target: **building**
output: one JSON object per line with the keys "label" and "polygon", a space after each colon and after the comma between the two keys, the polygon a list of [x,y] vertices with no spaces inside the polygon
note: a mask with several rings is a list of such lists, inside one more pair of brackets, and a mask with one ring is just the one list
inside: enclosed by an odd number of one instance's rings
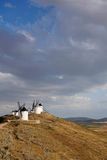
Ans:
{"label": "building", "polygon": [[28,111],[24,106],[20,111],[20,116],[21,120],[28,121]]}
{"label": "building", "polygon": [[13,112],[12,110],[12,115],[15,116],[20,117],[20,112],[18,110],[14,110]]}
{"label": "building", "polygon": [[38,114],[40,114],[44,111],[43,106],[40,102],[39,104],[39,100],[38,102],[37,100],[35,104],[35,100],[32,105],[31,113],[32,112]]}
{"label": "building", "polygon": [[39,103],[35,108],[35,112],[36,114],[40,114],[43,113],[43,107],[41,103]]}

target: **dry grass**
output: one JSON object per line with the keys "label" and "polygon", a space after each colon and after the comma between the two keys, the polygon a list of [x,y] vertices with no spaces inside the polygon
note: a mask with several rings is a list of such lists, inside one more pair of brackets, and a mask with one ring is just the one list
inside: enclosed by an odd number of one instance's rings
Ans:
{"label": "dry grass", "polygon": [[52,115],[45,113],[39,116],[32,114],[30,116],[30,120],[40,120],[41,123],[39,124],[34,123],[34,121],[25,122],[21,121],[16,121],[10,122],[7,126],[6,125],[4,130],[0,130],[0,160],[107,160],[107,138],[104,136],[100,134],[100,135],[95,132],[80,126],[73,123],[64,121],[63,119],[57,118]]}

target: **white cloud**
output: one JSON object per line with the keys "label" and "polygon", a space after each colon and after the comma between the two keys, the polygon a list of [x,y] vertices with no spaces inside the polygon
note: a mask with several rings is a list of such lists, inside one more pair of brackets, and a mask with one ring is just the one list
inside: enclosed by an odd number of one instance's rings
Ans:
{"label": "white cloud", "polygon": [[51,99],[56,102],[57,106],[59,103],[59,105],[63,107],[63,106],[67,106],[67,108],[75,108],[75,107],[83,109],[88,109],[90,107],[91,103],[91,98],[86,96],[78,95],[75,95],[71,96],[51,96]]}
{"label": "white cloud", "polygon": [[20,30],[16,32],[24,36],[25,36],[26,39],[30,42],[35,42],[35,37],[34,37],[28,32],[24,30]]}
{"label": "white cloud", "polygon": [[71,47],[74,47],[86,50],[98,50],[98,47],[95,41],[94,43],[93,40],[88,40],[88,39],[85,41],[76,41],[71,38],[69,40],[71,45],[73,46]]}
{"label": "white cloud", "polygon": [[10,79],[14,76],[12,74],[8,73],[4,73],[0,72],[0,81],[4,81],[8,79]]}
{"label": "white cloud", "polygon": [[0,22],[3,22],[4,19],[2,15],[0,15]]}
{"label": "white cloud", "polygon": [[89,89],[89,91],[94,92],[94,93],[100,91],[107,91],[107,83],[103,84],[96,85],[93,87]]}
{"label": "white cloud", "polygon": [[81,109],[85,107],[86,108],[88,109],[90,106],[91,102],[91,98],[85,96],[81,96],[75,95],[70,97],[71,105],[74,107],[80,107]]}
{"label": "white cloud", "polygon": [[8,2],[3,5],[7,8],[15,8],[16,6],[9,2]]}
{"label": "white cloud", "polygon": [[87,0],[38,0],[40,1],[36,0],[31,0],[32,3],[41,4],[46,5],[50,5],[54,4],[52,5],[62,6],[64,7],[65,6],[69,7],[73,6],[74,7],[83,8],[84,10],[88,10],[86,9],[93,11],[97,11],[95,10],[101,9],[99,8],[105,5],[107,5],[107,2],[104,0],[89,0],[91,1]]}
{"label": "white cloud", "polygon": [[53,96],[50,98],[54,101],[58,100],[57,99],[57,97]]}
{"label": "white cloud", "polygon": [[10,73],[6,73],[0,72],[0,84],[1,88],[6,88],[9,84],[9,88],[11,86],[17,86],[24,87],[25,85],[25,83],[17,78],[17,77]]}
{"label": "white cloud", "polygon": [[80,95],[78,94],[79,95],[67,96],[52,96],[50,97],[51,101],[48,103],[51,103],[51,106],[46,108],[48,109],[47,110],[51,111],[55,114],[59,116],[60,115],[68,117],[79,116],[87,116],[87,113],[91,113],[93,109],[95,106],[93,108],[93,103],[92,99],[88,96],[85,96],[81,94]]}
{"label": "white cloud", "polygon": [[60,80],[64,79],[64,76],[62,75],[56,75],[56,78]]}

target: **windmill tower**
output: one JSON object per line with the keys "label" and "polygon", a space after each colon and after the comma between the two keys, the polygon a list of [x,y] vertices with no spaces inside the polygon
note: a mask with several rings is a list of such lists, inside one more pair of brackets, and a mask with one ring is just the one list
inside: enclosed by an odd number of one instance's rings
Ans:
{"label": "windmill tower", "polygon": [[24,107],[23,106],[20,110],[20,116],[21,120],[28,121],[28,110]]}
{"label": "windmill tower", "polygon": [[35,108],[35,112],[36,114],[40,114],[43,113],[43,107],[41,103],[39,103]]}

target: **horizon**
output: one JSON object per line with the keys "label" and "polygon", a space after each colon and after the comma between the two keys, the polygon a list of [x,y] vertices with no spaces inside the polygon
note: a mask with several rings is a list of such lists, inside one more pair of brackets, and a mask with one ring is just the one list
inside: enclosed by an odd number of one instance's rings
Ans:
{"label": "horizon", "polygon": [[107,47],[106,43],[107,39],[107,19],[106,15],[107,11],[107,2],[102,0],[101,1],[93,0],[52,0],[24,0],[20,1],[14,0],[1,0],[0,3],[0,115],[10,112],[12,109],[17,107],[16,104],[17,101],[26,102],[27,106],[31,105],[33,99],[39,99],[47,109],[51,113],[61,117],[95,117],[99,119],[101,117],[107,117]]}

